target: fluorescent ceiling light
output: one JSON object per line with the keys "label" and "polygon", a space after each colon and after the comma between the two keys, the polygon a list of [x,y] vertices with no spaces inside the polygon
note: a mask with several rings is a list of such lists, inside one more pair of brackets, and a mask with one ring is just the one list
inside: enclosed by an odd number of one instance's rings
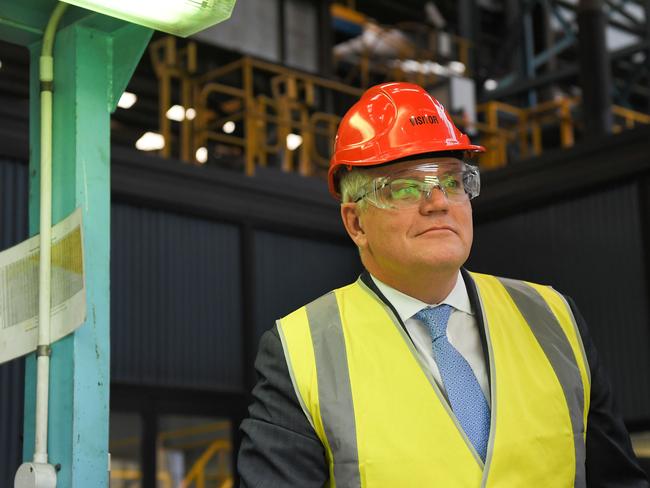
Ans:
{"label": "fluorescent ceiling light", "polygon": [[461,75],[465,72],[466,68],[465,64],[459,61],[450,61],[448,64],[448,68],[453,72]]}
{"label": "fluorescent ceiling light", "polygon": [[498,85],[497,81],[493,79],[486,79],[484,83],[484,88],[488,91],[492,91],[496,89]]}
{"label": "fluorescent ceiling light", "polygon": [[293,151],[299,147],[302,143],[303,139],[300,135],[291,133],[287,135],[286,140],[286,144],[287,148],[291,151]]}
{"label": "fluorescent ceiling light", "polygon": [[404,60],[401,64],[401,69],[406,72],[419,72],[421,69],[422,64],[415,60]]}
{"label": "fluorescent ceiling light", "polygon": [[161,134],[152,132],[145,132],[136,142],[136,148],[143,151],[147,151],[160,150],[165,146],[165,142],[164,138]]}
{"label": "fluorescent ceiling light", "polygon": [[439,63],[435,62],[429,62],[428,68],[430,72],[440,76],[444,76],[449,75],[449,69],[444,67],[444,66]]}
{"label": "fluorescent ceiling light", "polygon": [[198,162],[202,164],[206,163],[208,158],[208,151],[206,147],[199,147],[196,151],[195,155],[197,162]]}
{"label": "fluorescent ceiling light", "polygon": [[65,0],[67,3],[137,24],[179,36],[186,37],[197,32],[227,19],[231,16],[236,0],[84,0]]}
{"label": "fluorescent ceiling light", "polygon": [[222,128],[223,132],[227,134],[231,134],[235,131],[236,127],[236,125],[234,121],[228,121],[223,124]]}
{"label": "fluorescent ceiling light", "polygon": [[137,96],[134,94],[130,92],[124,92],[121,96],[118,102],[118,107],[125,109],[129,109],[130,108],[135,104],[137,100]]}
{"label": "fluorescent ceiling light", "polygon": [[174,105],[168,109],[166,113],[166,117],[171,120],[179,122],[185,120],[185,108],[180,105]]}

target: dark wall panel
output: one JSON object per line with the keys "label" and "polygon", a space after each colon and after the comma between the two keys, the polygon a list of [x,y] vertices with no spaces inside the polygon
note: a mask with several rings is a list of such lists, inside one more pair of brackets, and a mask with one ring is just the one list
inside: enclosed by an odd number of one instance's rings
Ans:
{"label": "dark wall panel", "polygon": [[257,231],[254,238],[255,258],[254,272],[256,304],[255,308],[256,328],[256,340],[265,331],[273,326],[275,320],[331,290],[354,281],[362,269],[356,248],[352,244],[328,242],[290,236],[262,231]]}
{"label": "dark wall panel", "polygon": [[[24,373],[24,361],[20,358],[0,366],[0,486],[13,486],[13,478],[22,458],[22,446],[21,437],[22,433]],[[26,165],[15,162],[0,160],[0,252],[22,241],[28,237],[28,169]]]}
{"label": "dark wall panel", "polygon": [[627,420],[647,419],[650,414],[650,363],[648,352],[650,337],[648,326],[648,290],[646,281],[638,188],[636,184],[628,184],[539,208],[476,226],[473,251],[468,267],[473,270],[548,284],[573,298],[587,321],[597,347],[606,366]]}
{"label": "dark wall panel", "polygon": [[114,203],[112,207],[111,300],[112,381],[171,386],[177,385],[206,388],[240,389],[242,385],[241,354],[240,240],[238,227],[197,218],[122,204]]}

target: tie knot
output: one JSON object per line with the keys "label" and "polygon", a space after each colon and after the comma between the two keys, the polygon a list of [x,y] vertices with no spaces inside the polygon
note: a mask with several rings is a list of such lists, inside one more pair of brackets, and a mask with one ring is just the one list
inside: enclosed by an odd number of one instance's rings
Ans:
{"label": "tie knot", "polygon": [[414,317],[423,322],[429,328],[433,342],[441,337],[445,336],[449,317],[453,308],[452,305],[444,304],[433,308],[428,307],[419,311]]}

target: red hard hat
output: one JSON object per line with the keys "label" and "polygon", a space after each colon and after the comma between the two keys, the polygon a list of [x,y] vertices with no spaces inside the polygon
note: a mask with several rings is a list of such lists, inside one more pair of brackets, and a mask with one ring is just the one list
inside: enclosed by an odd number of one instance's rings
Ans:
{"label": "red hard hat", "polygon": [[484,152],[485,148],[478,145],[472,145],[468,137],[457,129],[448,113],[442,104],[418,85],[402,82],[392,82],[375,86],[367,90],[356,104],[350,108],[339,124],[328,174],[329,191],[338,199],[339,195],[336,174],[342,168],[373,166],[410,156],[432,152],[459,151]]}

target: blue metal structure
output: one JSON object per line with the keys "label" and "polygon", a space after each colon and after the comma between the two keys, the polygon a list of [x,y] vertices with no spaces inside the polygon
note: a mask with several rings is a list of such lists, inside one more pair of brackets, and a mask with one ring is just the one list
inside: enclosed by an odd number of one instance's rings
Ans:
{"label": "blue metal structure", "polygon": [[[68,487],[107,486],[108,479],[109,317],[110,169],[109,117],[152,34],[150,30],[78,9],[70,9],[55,39],[54,50],[53,168],[52,223],[60,221],[78,207],[82,207],[88,320],[77,332],[52,345],[50,377],[48,450],[50,464],[59,466],[58,485]],[[30,46],[31,54],[30,98],[30,235],[38,232],[40,200],[39,195],[40,167],[40,114],[39,58],[43,27],[57,2],[42,0],[33,0],[19,3],[3,3],[0,7],[0,36],[5,40]],[[34,426],[36,402],[36,364],[33,354],[26,362],[23,458],[31,461],[34,451]]]}

